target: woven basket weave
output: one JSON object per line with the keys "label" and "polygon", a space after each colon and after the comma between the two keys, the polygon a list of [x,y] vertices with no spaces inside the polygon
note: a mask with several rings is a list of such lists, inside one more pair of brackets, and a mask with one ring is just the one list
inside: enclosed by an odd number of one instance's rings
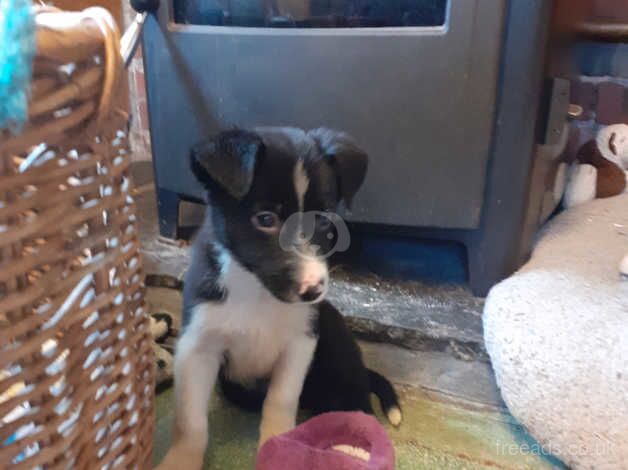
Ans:
{"label": "woven basket weave", "polygon": [[18,136],[0,130],[0,468],[74,469],[149,468],[153,421],[153,360],[148,319],[144,310],[141,272],[134,209],[129,192],[128,151],[126,136],[127,116],[116,108],[123,69],[119,53],[119,34],[109,13],[96,7],[80,13],[65,13],[49,9],[40,10],[36,16],[37,46],[28,122]]}

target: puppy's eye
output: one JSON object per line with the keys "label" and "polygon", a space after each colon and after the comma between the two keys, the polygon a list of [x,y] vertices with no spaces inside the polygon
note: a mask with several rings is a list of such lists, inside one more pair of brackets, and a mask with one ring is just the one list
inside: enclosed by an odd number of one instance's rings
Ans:
{"label": "puppy's eye", "polygon": [[259,230],[268,233],[273,233],[279,230],[279,220],[278,215],[274,213],[269,211],[263,211],[256,214],[252,217],[252,222],[255,227]]}
{"label": "puppy's eye", "polygon": [[317,215],[316,218],[316,230],[319,231],[323,231],[328,230],[331,226],[331,220],[327,217],[321,215]]}

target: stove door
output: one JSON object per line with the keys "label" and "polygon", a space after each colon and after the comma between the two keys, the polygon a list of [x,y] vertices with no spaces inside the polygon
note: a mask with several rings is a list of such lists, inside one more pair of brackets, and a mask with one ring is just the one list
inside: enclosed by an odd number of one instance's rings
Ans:
{"label": "stove door", "polygon": [[370,166],[365,184],[357,195],[349,220],[401,226],[435,227],[473,229],[479,225],[494,116],[499,61],[506,0],[172,0],[160,9],[158,20],[149,18],[144,31],[144,55],[157,185],[183,195],[198,197],[202,193],[188,169],[187,157],[188,147],[202,136],[232,126],[288,125],[309,128],[324,126],[349,131],[370,155]]}

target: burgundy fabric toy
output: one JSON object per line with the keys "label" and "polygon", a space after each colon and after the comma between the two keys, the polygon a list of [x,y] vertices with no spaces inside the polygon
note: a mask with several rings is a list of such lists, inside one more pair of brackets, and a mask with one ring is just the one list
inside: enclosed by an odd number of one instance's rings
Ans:
{"label": "burgundy fabric toy", "polygon": [[333,412],[320,415],[305,422],[291,431],[268,440],[258,452],[255,470],[393,470],[395,461],[393,447],[384,429],[375,418],[360,412]]}

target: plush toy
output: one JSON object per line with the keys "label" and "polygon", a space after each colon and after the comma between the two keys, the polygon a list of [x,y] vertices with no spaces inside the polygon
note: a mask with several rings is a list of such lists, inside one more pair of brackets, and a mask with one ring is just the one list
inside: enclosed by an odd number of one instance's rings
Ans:
{"label": "plush toy", "polygon": [[620,275],[624,280],[628,280],[628,253],[627,253],[622,260],[619,267]]}
{"label": "plush toy", "polygon": [[[589,141],[579,150],[576,163],[572,168],[564,199],[565,207],[571,207],[598,198],[612,197],[627,191],[628,185],[628,124],[613,124],[600,130],[595,140]],[[619,263],[620,276],[624,279],[628,279],[628,253]]]}
{"label": "plush toy", "polygon": [[[173,316],[168,313],[151,313],[151,331],[154,339],[153,348],[156,360],[156,381],[157,393],[171,385],[173,381],[173,374],[174,364],[173,355],[175,346],[174,342],[176,338],[177,333],[174,327]],[[146,287],[155,288],[163,288],[181,291],[183,287],[182,281],[173,276],[165,274],[147,274],[145,278],[145,283]]]}
{"label": "plush toy", "polygon": [[628,124],[614,124],[600,130],[595,140],[591,140],[583,145],[578,152],[576,163],[571,167],[564,198],[564,204],[567,208],[587,202],[597,198],[604,198],[618,195],[624,192],[627,186],[628,152]]}
{"label": "plush toy", "polygon": [[270,439],[258,451],[255,470],[292,470],[297,469],[320,470],[393,470],[395,465],[394,449],[384,429],[375,418],[360,412],[333,412],[316,416],[284,434]]}
{"label": "plush toy", "polygon": [[165,313],[153,313],[150,319],[150,327],[153,338],[153,350],[156,362],[156,390],[160,391],[172,385],[174,364],[173,357],[168,341],[173,335],[173,324],[172,315]]}

